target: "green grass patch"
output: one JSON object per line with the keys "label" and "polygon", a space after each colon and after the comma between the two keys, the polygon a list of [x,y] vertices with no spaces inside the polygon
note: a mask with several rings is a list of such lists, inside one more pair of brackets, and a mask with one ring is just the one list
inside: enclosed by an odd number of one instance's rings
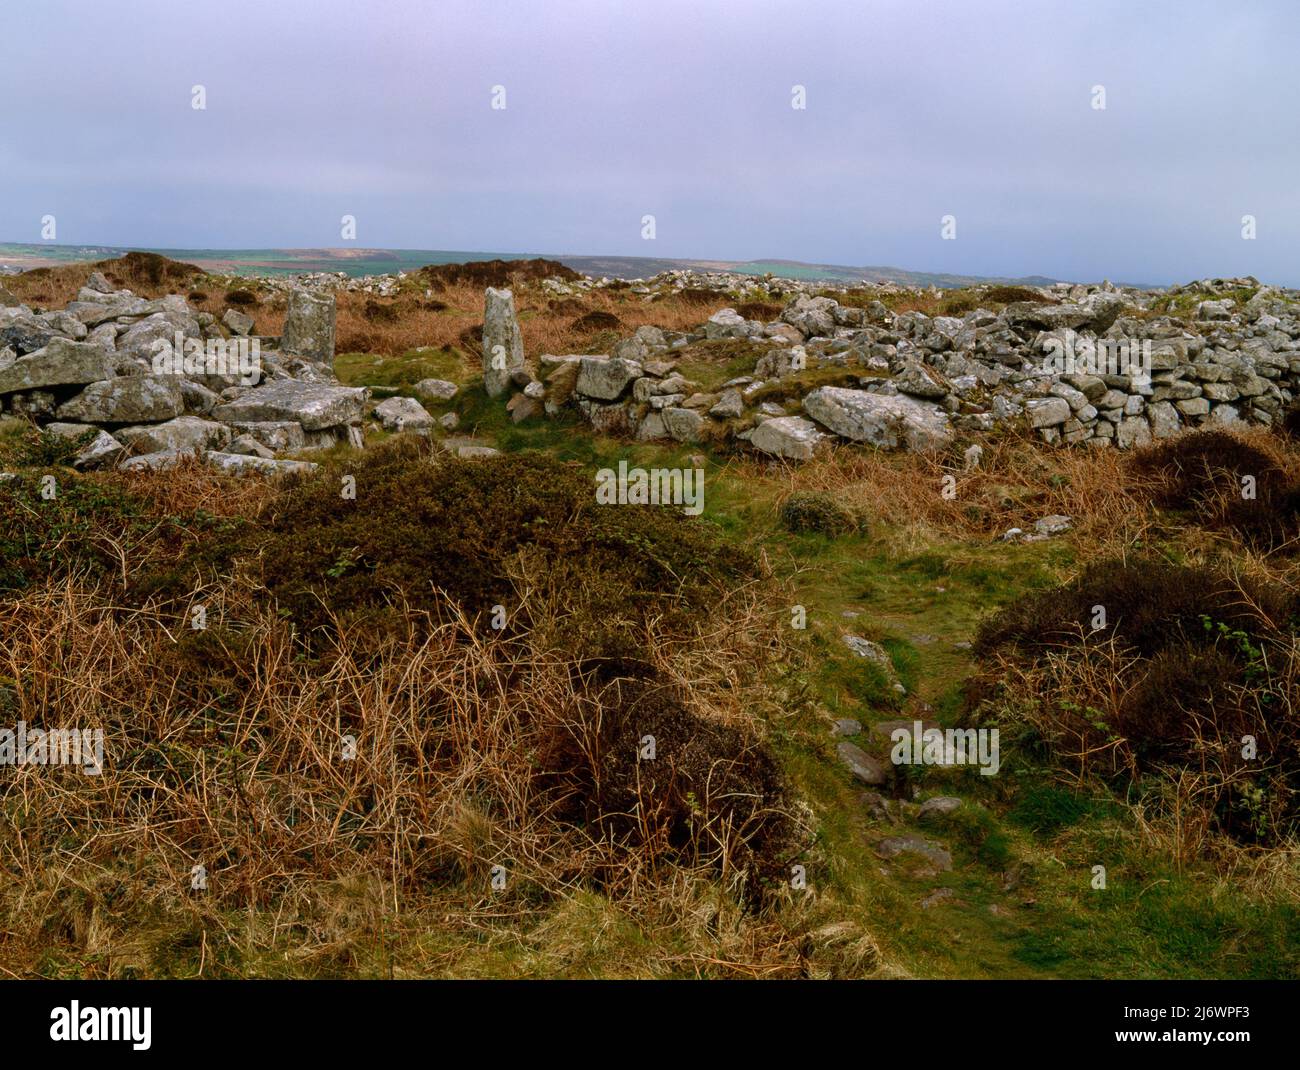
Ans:
{"label": "green grass patch", "polygon": [[387,357],[370,353],[343,353],[335,357],[335,373],[344,385],[377,388],[376,394],[386,391],[399,394],[409,394],[415,383],[427,378],[445,379],[460,384],[467,382],[477,373],[473,362],[457,347],[421,347],[407,351],[398,357]]}

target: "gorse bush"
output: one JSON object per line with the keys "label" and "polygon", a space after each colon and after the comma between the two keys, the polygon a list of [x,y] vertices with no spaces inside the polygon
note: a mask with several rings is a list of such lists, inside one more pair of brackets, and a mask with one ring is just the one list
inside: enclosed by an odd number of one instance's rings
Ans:
{"label": "gorse bush", "polygon": [[599,310],[593,310],[575,319],[570,325],[570,330],[581,333],[593,333],[601,331],[618,329],[622,324],[618,317],[611,313]]}
{"label": "gorse bush", "polygon": [[1300,641],[1296,632],[1297,599],[1290,590],[1205,567],[1137,559],[1094,563],[1069,584],[1025,596],[981,623],[974,646],[984,669],[968,693],[982,713],[1028,728],[1053,757],[1078,773],[1090,771],[1127,784],[1150,773],[1174,769],[1173,783],[1194,779],[1193,808],[1206,814],[1205,823],[1245,840],[1275,842],[1296,829],[1300,813]]}
{"label": "gorse bush", "polygon": [[783,527],[791,533],[818,533],[833,537],[859,530],[863,527],[860,517],[852,510],[840,503],[833,494],[825,492],[796,492],[788,497],[781,507],[780,516]]}
{"label": "gorse bush", "polygon": [[[1141,656],[1149,657],[1177,643],[1213,644],[1218,638],[1206,634],[1203,621],[1207,618],[1255,639],[1283,634],[1297,611],[1297,596],[1279,587],[1232,576],[1207,566],[1183,566],[1156,559],[1103,560],[1089,565],[1072,581],[1049,590],[1030,593],[980,623],[974,642],[975,653],[985,657],[1008,645],[1034,657],[1055,649],[1073,649],[1085,638],[1113,641]],[[1098,607],[1104,612],[1104,628],[1094,629]]]}
{"label": "gorse bush", "polygon": [[691,519],[672,507],[618,507],[597,504],[592,473],[536,454],[478,460],[434,459],[423,440],[403,439],[348,463],[347,473],[357,481],[355,502],[340,495],[341,470],[331,470],[287,490],[265,517],[265,533],[256,550],[266,591],[306,634],[328,627],[332,619],[376,618],[395,605],[441,613],[449,605],[472,617],[502,606],[511,629],[528,625],[514,611],[527,587],[557,588],[567,614],[558,642],[592,657],[621,658],[637,651],[646,621],[698,615],[711,604],[719,585],[755,577],[757,565],[750,555],[721,541],[707,523]]}
{"label": "gorse bush", "polygon": [[[0,596],[17,592],[44,580],[79,575],[93,577],[120,568],[121,554],[146,538],[153,527],[146,503],[116,485],[63,472],[47,474],[52,482],[42,483],[42,474],[28,471],[0,484]],[[31,444],[34,452],[56,459],[63,449],[71,448],[67,440],[44,434]]]}
{"label": "gorse bush", "polygon": [[1293,540],[1300,534],[1300,482],[1276,453],[1223,430],[1201,430],[1161,441],[1136,452],[1127,466],[1131,477],[1156,506],[1185,514],[1192,522],[1207,529],[1233,532],[1257,548],[1274,548]]}

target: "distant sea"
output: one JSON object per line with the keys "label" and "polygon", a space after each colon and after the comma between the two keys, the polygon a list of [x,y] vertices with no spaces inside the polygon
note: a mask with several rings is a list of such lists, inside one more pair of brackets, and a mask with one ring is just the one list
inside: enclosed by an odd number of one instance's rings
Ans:
{"label": "distant sea", "polygon": [[[306,272],[342,272],[352,277],[414,270],[422,266],[492,259],[524,259],[536,254],[501,253],[474,251],[360,249],[356,250],[224,249],[180,249],[131,247],[195,265],[207,271],[251,275],[294,275]],[[61,263],[116,258],[131,250],[126,247],[19,244],[0,244],[0,263],[8,262],[23,268]]]}

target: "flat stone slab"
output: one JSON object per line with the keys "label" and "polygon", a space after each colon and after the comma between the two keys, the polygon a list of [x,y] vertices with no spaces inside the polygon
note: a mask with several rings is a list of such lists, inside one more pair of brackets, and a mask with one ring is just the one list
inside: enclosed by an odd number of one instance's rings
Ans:
{"label": "flat stone slab", "polygon": [[119,429],[116,434],[118,440],[137,453],[144,454],[158,452],[202,449],[225,446],[233,436],[229,428],[224,424],[194,416],[181,416],[158,424],[129,426]]}
{"label": "flat stone slab", "polygon": [[810,420],[797,416],[780,416],[766,420],[755,428],[749,440],[754,448],[766,454],[796,461],[811,460],[820,444],[829,438]]}
{"label": "flat stone slab", "polygon": [[221,470],[238,474],[259,473],[277,475],[295,473],[306,473],[316,470],[319,466],[312,462],[271,459],[253,455],[237,454],[214,451],[208,451],[205,457],[206,463]]}
{"label": "flat stone slab", "polygon": [[360,422],[368,393],[367,389],[288,380],[280,380],[256,387],[234,400],[219,406],[213,411],[214,418],[229,423],[270,422],[290,421],[299,423],[306,432]]}
{"label": "flat stone slab", "polygon": [[946,413],[935,405],[903,395],[880,395],[861,390],[829,386],[816,389],[804,398],[803,406],[809,416],[834,433],[853,441],[866,442],[881,448],[892,448],[902,445],[914,451],[940,448],[952,440],[952,429]]}
{"label": "flat stone slab", "polygon": [[193,450],[164,450],[132,457],[119,464],[118,469],[125,471],[167,470],[185,461],[194,459],[198,456]]}
{"label": "flat stone slab", "polygon": [[100,424],[143,424],[167,421],[183,414],[184,405],[178,377],[169,375],[139,375],[122,377],[92,383],[79,394],[58,407],[57,414],[60,420]]}

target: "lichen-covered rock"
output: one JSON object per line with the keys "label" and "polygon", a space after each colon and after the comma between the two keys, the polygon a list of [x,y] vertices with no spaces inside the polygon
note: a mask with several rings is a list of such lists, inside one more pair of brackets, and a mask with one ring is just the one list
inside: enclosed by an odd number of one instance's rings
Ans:
{"label": "lichen-covered rock", "polygon": [[834,313],[837,303],[830,298],[801,296],[794,301],[782,312],[781,321],[796,327],[805,338],[817,336],[829,336],[835,328]]}
{"label": "lichen-covered rock", "polygon": [[19,354],[30,354],[46,346],[57,335],[48,325],[42,322],[25,306],[20,305],[16,307],[0,308],[0,349],[11,347]]}
{"label": "lichen-covered rock", "polygon": [[452,399],[457,395],[459,388],[454,382],[432,378],[427,378],[415,383],[412,388],[413,392],[423,399],[434,401],[447,401]]}
{"label": "lichen-covered rock", "polygon": [[269,459],[260,456],[212,451],[208,451],[204,457],[206,463],[223,471],[241,474],[255,473],[273,475],[298,474],[310,473],[320,467],[313,462]]}
{"label": "lichen-covered rock", "polygon": [[663,410],[662,417],[668,436],[676,441],[685,442],[693,442],[698,441],[703,431],[705,423],[704,417],[697,411],[680,407],[668,407]]}
{"label": "lichen-covered rock", "polygon": [[184,407],[177,377],[168,375],[141,375],[122,377],[90,384],[82,392],[58,407],[58,419],[83,423],[136,424],[167,421],[182,414]]}
{"label": "lichen-covered rock", "polygon": [[1031,427],[1036,429],[1040,428],[1055,427],[1065,423],[1072,416],[1069,404],[1064,398],[1054,397],[1032,399],[1026,402],[1025,409]]}
{"label": "lichen-covered rock", "polygon": [[222,316],[221,321],[234,335],[241,336],[249,335],[254,325],[253,318],[233,308],[228,308]]}
{"label": "lichen-covered rock", "polygon": [[812,459],[819,445],[829,438],[810,420],[797,416],[782,416],[768,419],[755,428],[749,440],[752,446],[763,453],[795,461],[807,461]]}
{"label": "lichen-covered rock", "polygon": [[417,400],[407,397],[393,397],[384,400],[375,406],[374,413],[384,429],[391,432],[429,430],[434,424],[433,418]]}
{"label": "lichen-covered rock", "polygon": [[905,394],[925,399],[942,399],[948,394],[948,388],[939,379],[933,370],[914,360],[904,361],[902,369],[893,379],[898,390]]}
{"label": "lichen-covered rock", "polygon": [[710,407],[709,415],[721,419],[730,419],[739,417],[744,412],[744,402],[741,392],[734,387],[723,391],[717,402]]}
{"label": "lichen-covered rock", "polygon": [[89,437],[89,441],[84,445],[73,460],[73,467],[82,470],[109,466],[117,460],[123,452],[123,445],[114,436],[103,430],[80,424],[53,422],[45,426],[44,431],[63,438],[74,439]]}
{"label": "lichen-covered rock", "polygon": [[235,399],[217,407],[213,413],[215,419],[234,424],[251,422],[290,421],[298,423],[307,431],[336,427],[360,421],[368,394],[364,388],[338,386],[284,379],[253,388]]}
{"label": "lichen-covered rock", "polygon": [[274,451],[265,446],[250,435],[246,434],[237,437],[226,446],[224,452],[241,455],[259,457],[270,459],[274,459]]}
{"label": "lichen-covered rock", "polygon": [[618,399],[633,381],[641,377],[643,373],[642,365],[634,361],[616,357],[602,358],[593,356],[581,358],[575,386],[575,392],[586,397],[604,401],[612,401]]}
{"label": "lichen-covered rock", "polygon": [[305,434],[301,424],[294,421],[236,421],[229,425],[233,434],[240,437],[248,436],[273,452],[293,451],[305,448],[307,444]]}
{"label": "lichen-covered rock", "polygon": [[831,431],[845,438],[885,448],[892,448],[903,445],[914,451],[937,449],[951,441],[952,429],[946,414],[936,406],[901,395],[881,395],[842,387],[820,387],[804,398],[803,405],[809,416]]}
{"label": "lichen-covered rock", "polygon": [[230,427],[218,422],[188,415],[183,415],[158,424],[122,427],[116,433],[116,437],[135,453],[141,454],[165,451],[201,450],[211,448],[223,448],[232,438]]}
{"label": "lichen-covered rock", "polygon": [[82,385],[110,378],[114,375],[111,354],[101,346],[53,337],[44,347],[16,359],[0,372],[0,394],[31,390],[54,386]]}

